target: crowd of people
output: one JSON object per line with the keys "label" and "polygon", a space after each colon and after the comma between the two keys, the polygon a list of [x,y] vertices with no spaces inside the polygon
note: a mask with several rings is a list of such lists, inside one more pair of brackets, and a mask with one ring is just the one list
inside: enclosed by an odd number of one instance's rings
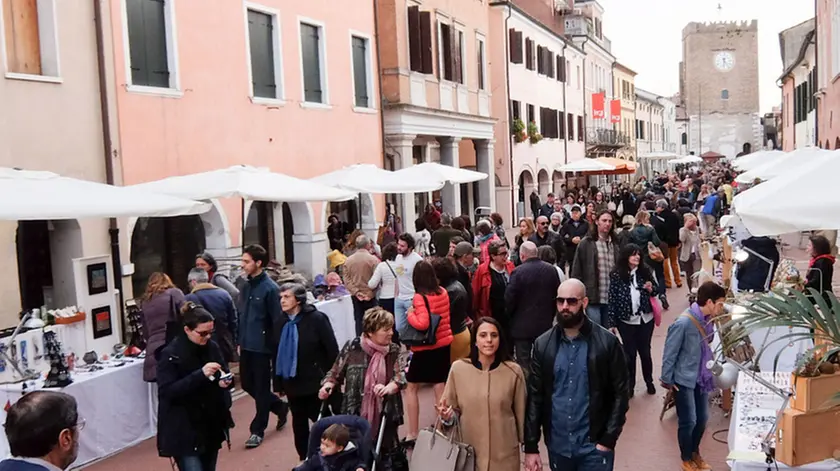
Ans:
{"label": "crowd of people", "polygon": [[[276,430],[284,428],[289,411],[301,470],[334,469],[330,463],[340,459],[356,470],[359,441],[340,423],[323,431],[320,449],[311,450],[310,424],[329,412],[361,417],[370,425],[370,436],[381,439],[386,469],[405,469],[403,450],[413,448],[421,427],[419,388],[432,385],[436,412],[445,424],[460,426],[463,440],[475,448],[477,471],[519,470],[522,450],[527,471],[542,469],[537,446],[543,436],[553,470],[612,470],[614,453],[635,388],[637,358],[641,365],[645,394],[657,394],[650,340],[663,312],[669,308],[667,289],[693,283],[702,238],[711,234],[731,203],[733,173],[724,166],[702,173],[665,174],[600,190],[593,188],[565,191],[562,200],[549,193],[545,205],[532,196],[533,217],[518,220],[519,233],[509,242],[499,213],[471,224],[470,218],[451,216],[430,205],[415,224],[415,232],[394,233],[391,241],[356,231],[348,235],[335,220],[329,243],[345,252],[340,272],[353,304],[356,338],[339,346],[327,316],[309,301],[305,285],[294,283],[278,285],[267,276],[268,252],[259,245],[245,247],[242,257],[243,283],[231,283],[210,254],[200,254],[189,276],[190,293],[184,294],[165,273],[153,273],[142,301],[148,342],[144,378],[158,387],[158,452],[173,459],[182,471],[211,471],[232,427],[230,363],[238,362],[241,387],[254,399],[255,411],[246,448],[261,447],[272,414],[278,416]],[[721,313],[725,291],[710,281],[697,288],[696,302],[669,328],[659,387],[674,391],[679,419],[678,441],[685,471],[710,470],[698,452],[705,425],[709,376],[699,365],[708,355],[708,319]],[[42,448],[30,452],[10,431],[19,408],[24,414],[30,402],[51,400],[69,408],[66,398],[31,394],[13,406],[6,425],[13,453],[31,460],[43,458]],[[53,445],[66,450],[78,428],[69,413],[63,427],[49,431]],[[397,431],[406,422],[404,437]]]}

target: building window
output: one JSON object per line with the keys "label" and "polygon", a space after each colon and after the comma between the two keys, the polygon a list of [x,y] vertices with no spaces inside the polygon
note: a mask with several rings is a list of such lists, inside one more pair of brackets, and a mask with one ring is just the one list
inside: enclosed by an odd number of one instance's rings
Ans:
{"label": "building window", "polygon": [[574,116],[573,114],[569,113],[567,116],[567,132],[568,140],[574,140],[575,135]]}
{"label": "building window", "polygon": [[372,84],[370,70],[371,65],[370,50],[370,39],[353,35],[351,37],[352,59],[354,86],[354,103],[355,107],[364,108],[373,108],[371,101]]}
{"label": "building window", "polygon": [[578,66],[576,68],[576,79],[577,89],[580,90],[581,88],[581,68],[582,67]]}
{"label": "building window", "polygon": [[[833,5],[833,14],[831,20],[831,29],[830,36],[826,35],[823,37],[840,38],[840,0],[834,0]],[[832,51],[831,69],[831,75],[828,80],[831,80],[840,74],[840,47],[836,46],[837,42],[835,38],[834,42],[834,46],[829,49]]]}
{"label": "building window", "polygon": [[325,68],[323,67],[324,53],[323,27],[319,25],[304,22],[300,22],[301,55],[304,95],[304,101],[311,103],[327,103]]}
{"label": "building window", "polygon": [[511,105],[512,115],[514,120],[519,119],[521,119],[521,109],[520,102],[515,100],[511,100]]}
{"label": "building window", "polygon": [[282,74],[280,70],[279,43],[279,36],[277,15],[264,11],[259,11],[252,9],[247,9],[248,27],[248,50],[251,68],[252,97],[256,97],[272,99],[283,99],[282,86],[278,86],[278,80],[282,81]]}
{"label": "building window", "polygon": [[534,42],[529,38],[525,38],[525,61],[526,69],[533,71],[535,69],[534,50]]}
{"label": "building window", "polygon": [[582,116],[578,116],[577,118],[578,124],[577,122],[578,131],[577,135],[578,137],[578,141],[584,141],[584,117]]}
{"label": "building window", "polygon": [[463,83],[463,75],[462,71],[463,57],[462,52],[463,32],[456,30],[452,25],[438,21],[439,46],[438,55],[440,62],[440,78],[450,81],[459,83]]}
{"label": "building window", "polygon": [[685,132],[684,131],[681,135],[681,145],[687,145],[687,133]]}
{"label": "building window", "polygon": [[727,89],[723,89],[721,92],[721,99],[724,100],[728,100],[729,98],[729,92]]}
{"label": "building window", "polygon": [[511,63],[521,64],[523,61],[523,55],[522,32],[516,30],[511,28],[509,32],[508,44],[509,48],[509,59]]}
{"label": "building window", "polygon": [[564,112],[559,112],[558,123],[558,139],[566,139],[566,116]]}
{"label": "building window", "polygon": [[557,71],[556,76],[557,81],[566,82],[566,61],[559,54],[556,58],[556,67]]}
{"label": "building window", "polygon": [[477,82],[479,90],[485,90],[486,84],[486,72],[485,49],[485,42],[482,38],[477,38],[476,42],[477,66]]}
{"label": "building window", "polygon": [[174,50],[171,29],[171,3],[163,0],[125,0],[129,48],[131,84],[137,86],[145,86],[163,88],[176,88],[171,72],[172,56]]}
{"label": "building window", "polygon": [[426,74],[434,74],[433,67],[431,13],[426,11],[420,11],[418,6],[412,6],[408,8],[408,28],[410,60],[410,69],[413,71]]}
{"label": "building window", "polygon": [[558,114],[557,110],[546,108],[540,108],[541,128],[541,134],[546,138],[550,138],[554,139],[558,138],[557,118]]}
{"label": "building window", "polygon": [[4,0],[0,5],[4,22],[3,27],[5,31],[5,48],[8,73],[25,75],[59,77],[58,49],[55,17],[56,13],[54,0],[24,0]]}
{"label": "building window", "polygon": [[535,113],[535,109],[534,105],[528,104],[527,107],[527,123],[535,122],[535,117],[536,119]]}

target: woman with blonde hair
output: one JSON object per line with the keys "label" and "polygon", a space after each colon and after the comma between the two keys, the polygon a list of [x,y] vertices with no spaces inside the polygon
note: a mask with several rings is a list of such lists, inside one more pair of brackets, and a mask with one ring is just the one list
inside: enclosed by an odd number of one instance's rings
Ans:
{"label": "woman with blonde hair", "polygon": [[530,218],[521,218],[518,223],[519,233],[515,237],[515,244],[511,251],[510,257],[514,264],[518,266],[521,262],[519,255],[519,249],[522,244],[530,239],[532,235],[536,232],[534,221]]}
{"label": "woman with blonde hair", "polygon": [[146,349],[147,353],[144,360],[144,382],[156,382],[157,370],[157,361],[155,357],[155,352],[166,344],[166,330],[167,322],[176,320],[180,318],[178,314],[181,306],[185,300],[185,296],[182,291],[175,286],[167,274],[160,272],[155,272],[150,275],[145,293],[142,298],[141,307],[144,319],[144,327],[143,331],[147,345]]}

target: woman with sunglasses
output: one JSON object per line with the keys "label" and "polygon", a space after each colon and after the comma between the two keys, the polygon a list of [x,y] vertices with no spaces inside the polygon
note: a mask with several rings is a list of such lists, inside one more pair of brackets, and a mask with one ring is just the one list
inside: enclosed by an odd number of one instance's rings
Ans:
{"label": "woman with sunglasses", "polygon": [[181,471],[215,471],[219,449],[228,438],[228,431],[233,424],[230,412],[231,400],[229,390],[233,379],[225,376],[228,372],[228,367],[217,344],[210,339],[214,329],[214,318],[206,309],[191,302],[185,302],[181,309],[180,318],[184,330],[158,353],[157,377],[159,402],[157,445],[160,456],[173,458]]}
{"label": "woman with sunglasses", "polygon": [[614,269],[610,275],[608,316],[606,326],[614,333],[620,334],[626,359],[629,377],[629,395],[633,397],[636,375],[636,357],[640,357],[643,377],[646,384],[648,394],[655,394],[656,390],[653,381],[653,369],[651,353],[651,343],[655,324],[651,297],[656,296],[656,279],[649,267],[642,262],[642,249],[631,242],[621,249]]}
{"label": "woman with sunglasses", "polygon": [[495,319],[484,317],[475,322],[472,332],[473,338],[469,358],[455,362],[450,371],[443,397],[438,405],[438,414],[445,423],[453,423],[457,416],[464,442],[475,449],[476,471],[520,471],[520,445],[523,441],[526,399],[525,378],[519,365],[511,360],[501,326]]}

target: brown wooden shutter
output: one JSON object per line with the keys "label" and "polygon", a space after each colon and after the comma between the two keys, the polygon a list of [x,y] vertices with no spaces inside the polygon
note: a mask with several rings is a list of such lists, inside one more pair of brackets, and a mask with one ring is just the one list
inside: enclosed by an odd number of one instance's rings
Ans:
{"label": "brown wooden shutter", "polygon": [[530,70],[534,70],[533,44],[530,38],[525,38],[525,57],[526,69]]}
{"label": "brown wooden shutter", "polygon": [[574,115],[570,113],[567,116],[567,132],[568,140],[574,140],[575,138]]}
{"label": "brown wooden shutter", "polygon": [[517,59],[516,63],[521,64],[523,63],[523,33],[517,30],[515,34],[516,38],[515,40],[516,44],[516,51],[517,55],[516,56]]}
{"label": "brown wooden shutter", "polygon": [[517,63],[516,58],[517,58],[516,54],[517,46],[516,39],[517,33],[515,29],[511,28],[509,31],[508,45],[509,53],[509,61],[512,63]]}
{"label": "brown wooden shutter", "polygon": [[579,116],[577,117],[578,123],[578,141],[584,141],[584,121],[583,116]]}
{"label": "brown wooden shutter", "polygon": [[410,70],[419,72],[423,72],[423,57],[421,47],[422,39],[419,7],[415,6],[408,7],[408,31],[410,62]]}
{"label": "brown wooden shutter", "polygon": [[452,73],[453,81],[459,83],[463,83],[462,72],[462,56],[460,36],[460,32],[452,26],[450,30],[451,38],[451,43]]}
{"label": "brown wooden shutter", "polygon": [[549,50],[547,50],[547,57],[548,75],[551,79],[555,77],[555,60],[553,51]]}
{"label": "brown wooden shutter", "polygon": [[537,70],[538,74],[543,74],[544,72],[544,50],[541,46],[537,46]]}
{"label": "brown wooden shutter", "polygon": [[39,33],[37,0],[3,0],[0,6],[4,12],[4,23],[7,61],[9,72],[36,75],[42,75],[40,47],[40,37]]}
{"label": "brown wooden shutter", "polygon": [[420,53],[422,61],[420,73],[432,74],[434,73],[433,62],[433,52],[432,31],[431,12],[424,11],[419,13],[420,39]]}
{"label": "brown wooden shutter", "polygon": [[563,112],[559,112],[558,125],[558,138],[562,139],[566,139],[566,134],[565,130],[566,126],[565,119],[565,113]]}
{"label": "brown wooden shutter", "polygon": [[558,71],[557,76],[557,80],[565,83],[567,80],[567,76],[566,63],[562,56],[557,56],[557,67]]}

